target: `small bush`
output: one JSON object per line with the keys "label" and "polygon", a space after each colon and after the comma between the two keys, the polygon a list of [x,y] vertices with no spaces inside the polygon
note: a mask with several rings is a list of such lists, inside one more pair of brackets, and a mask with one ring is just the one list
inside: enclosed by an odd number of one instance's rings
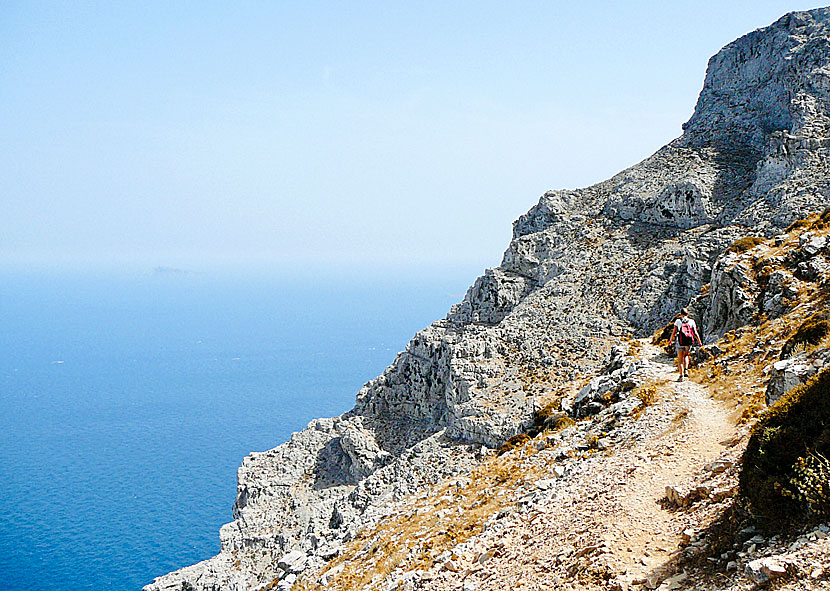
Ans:
{"label": "small bush", "polygon": [[787,233],[794,231],[792,230],[808,228],[812,226],[812,223],[808,220],[804,219],[800,219],[795,221],[786,228],[785,231]]}
{"label": "small bush", "polygon": [[574,424],[574,420],[570,418],[567,414],[559,409],[560,401],[556,400],[547,404],[534,412],[534,426],[527,434],[532,437],[545,430],[556,431],[560,431]]}
{"label": "small bush", "polygon": [[739,254],[747,251],[766,241],[764,238],[753,236],[747,236],[734,241],[725,251],[725,253],[737,253]]}
{"label": "small bush", "polygon": [[554,430],[559,431],[572,426],[575,425],[575,421],[571,418],[566,416],[565,417],[561,417],[557,419],[554,426]]}
{"label": "small bush", "polygon": [[521,433],[511,437],[503,444],[498,453],[498,455],[502,455],[508,452],[521,447],[525,445],[531,438],[527,433]]}
{"label": "small bush", "polygon": [[549,403],[534,411],[534,423],[539,429],[550,428],[561,417],[565,415],[559,408],[560,403],[558,400]]}
{"label": "small bush", "polygon": [[785,231],[789,233],[794,230],[800,229],[801,230],[814,229],[818,230],[826,228],[829,223],[830,225],[830,207],[827,207],[817,216],[806,219],[797,220],[788,226]]}
{"label": "small bush", "polygon": [[649,406],[653,404],[657,401],[657,388],[654,384],[650,386],[637,388],[632,393],[642,402],[643,406]]}
{"label": "small bush", "polygon": [[793,355],[797,349],[806,350],[806,346],[813,346],[819,344],[824,337],[830,334],[830,311],[826,310],[822,310],[813,314],[802,322],[794,334],[790,337],[782,348],[780,359],[785,359]]}
{"label": "small bush", "polygon": [[830,517],[830,500],[827,481],[822,481],[830,472],[817,458],[830,458],[830,368],[821,372],[805,384],[795,388],[769,408],[753,428],[743,459],[743,467],[740,476],[740,491],[748,509],[757,516],[775,522],[785,520],[800,521],[810,517]]}
{"label": "small bush", "polygon": [[830,461],[820,454],[808,452],[807,456],[798,458],[793,468],[794,476],[790,479],[791,489],[785,492],[805,508],[811,515],[822,516],[830,515]]}

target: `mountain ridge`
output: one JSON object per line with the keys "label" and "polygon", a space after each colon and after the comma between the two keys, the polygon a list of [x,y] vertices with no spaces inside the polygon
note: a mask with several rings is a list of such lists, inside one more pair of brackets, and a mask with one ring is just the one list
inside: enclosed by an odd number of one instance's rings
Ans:
{"label": "mountain ridge", "polygon": [[[769,237],[828,204],[830,132],[830,8],[789,14],[727,45],[710,59],[702,92],[682,135],[641,162],[600,183],[581,189],[550,191],[513,224],[513,237],[498,268],[486,270],[448,315],[415,335],[389,368],[359,391],[354,409],[336,418],[316,420],[277,449],[247,457],[239,470],[233,522],[220,529],[222,549],[217,557],[159,578],[144,589],[257,589],[297,571],[279,564],[292,551],[305,570],[319,569],[361,531],[382,519],[392,505],[447,478],[470,473],[491,448],[532,427],[540,401],[556,399],[562,411],[576,416],[575,394],[607,361],[613,343],[621,338],[650,334],[700,293],[727,247],[747,233]],[[710,308],[721,303],[698,300],[707,341],[716,340],[728,328]]]}

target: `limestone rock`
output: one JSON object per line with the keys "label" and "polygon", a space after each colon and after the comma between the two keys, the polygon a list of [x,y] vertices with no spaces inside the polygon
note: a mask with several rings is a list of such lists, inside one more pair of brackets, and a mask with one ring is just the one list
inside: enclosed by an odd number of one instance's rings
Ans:
{"label": "limestone rock", "polygon": [[767,388],[765,395],[767,405],[771,405],[792,389],[797,386],[803,383],[812,375],[817,371],[815,365],[801,363],[799,359],[792,358],[775,362],[772,367],[772,375]]}
{"label": "limestone rock", "polygon": [[752,561],[746,564],[744,569],[747,576],[757,583],[762,584],[767,582],[771,579],[786,573],[786,567],[773,557],[767,557]]}
{"label": "limestone rock", "polygon": [[295,574],[300,573],[304,570],[307,558],[306,554],[303,552],[298,550],[294,550],[282,556],[278,562],[278,567],[286,571],[286,572]]}
{"label": "limestone rock", "polygon": [[727,254],[715,263],[709,293],[709,305],[703,318],[704,338],[710,340],[719,337],[724,333],[749,323],[757,313],[756,302],[759,290],[758,286],[751,276],[751,271],[744,259],[735,254]]}
{"label": "limestone rock", "polygon": [[[340,417],[315,420],[280,446],[245,458],[238,472],[232,522],[220,529],[221,550],[216,557],[154,580],[146,591],[180,588],[185,580],[197,590],[248,591],[253,580],[270,581],[278,577],[278,559],[294,548],[308,556],[308,565],[323,565],[323,557],[381,518],[392,503],[446,478],[469,472],[477,463],[482,446],[498,447],[509,437],[532,427],[536,397],[573,381],[597,376],[574,406],[574,412],[594,411],[606,423],[632,410],[622,385],[642,379],[633,360],[618,366],[609,350],[622,334],[645,336],[666,323],[712,279],[710,294],[694,302],[706,336],[711,339],[761,313],[780,314],[800,283],[827,277],[827,243],[808,236],[792,260],[778,262],[765,288],[739,253],[722,253],[742,235],[775,236],[788,224],[826,206],[830,192],[830,74],[830,8],[787,15],[727,45],[711,59],[695,110],[681,137],[608,180],[583,189],[547,191],[516,223],[500,266],[486,271],[444,318],[417,333],[386,370],[358,391],[354,408]],[[617,388],[620,402],[602,398]]]}
{"label": "limestone rock", "polygon": [[716,460],[708,464],[704,468],[705,470],[716,474],[732,469],[734,466],[734,462],[727,460]]}
{"label": "limestone rock", "polygon": [[366,477],[391,459],[391,453],[379,448],[373,433],[364,428],[360,416],[350,420],[337,422],[337,431],[340,436],[339,441],[341,447],[350,460],[349,470],[356,480]]}

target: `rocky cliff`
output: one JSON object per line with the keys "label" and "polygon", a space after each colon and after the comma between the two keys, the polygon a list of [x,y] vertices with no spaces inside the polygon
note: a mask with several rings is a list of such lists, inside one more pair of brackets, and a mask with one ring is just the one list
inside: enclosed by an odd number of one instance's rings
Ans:
{"label": "rocky cliff", "polygon": [[[145,590],[196,589],[249,590],[279,581],[282,588],[290,588],[297,572],[320,567],[361,530],[383,518],[395,503],[448,477],[469,473],[488,450],[530,426],[539,400],[558,400],[563,411],[575,412],[573,396],[606,357],[612,342],[624,335],[644,335],[665,323],[709,281],[717,258],[735,240],[746,235],[773,236],[790,223],[830,204],[828,177],[830,135],[830,8],[790,14],[729,44],[710,60],[701,94],[683,135],[641,162],[606,181],[583,189],[550,191],[513,225],[513,236],[500,266],[486,271],[448,315],[417,334],[389,368],[359,391],[354,409],[338,417],[316,420],[279,447],[246,457],[239,471],[233,522],[221,527],[221,551],[216,557],[157,579]],[[741,321],[727,317],[736,307],[706,311],[704,330],[710,341]],[[739,297],[741,277],[735,276],[717,287],[717,293]]]}

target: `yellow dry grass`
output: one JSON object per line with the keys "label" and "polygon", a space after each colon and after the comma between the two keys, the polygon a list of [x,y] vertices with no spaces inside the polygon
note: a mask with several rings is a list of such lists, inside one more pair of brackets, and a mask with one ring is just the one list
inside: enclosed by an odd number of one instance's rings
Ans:
{"label": "yellow dry grass", "polygon": [[[377,525],[358,534],[339,557],[331,561],[317,576],[344,564],[343,569],[325,589],[335,591],[379,589],[389,574],[399,568],[402,572],[430,568],[441,553],[482,532],[487,518],[515,502],[510,495],[500,495],[499,491],[515,489],[521,481],[536,476],[535,472],[521,467],[521,456],[537,451],[529,447],[509,456],[489,458],[473,470],[467,478],[472,481],[467,485],[458,486],[455,478],[434,487],[427,496],[414,499],[405,509],[382,520]],[[321,589],[318,584],[302,578],[293,588],[305,591]]]}

